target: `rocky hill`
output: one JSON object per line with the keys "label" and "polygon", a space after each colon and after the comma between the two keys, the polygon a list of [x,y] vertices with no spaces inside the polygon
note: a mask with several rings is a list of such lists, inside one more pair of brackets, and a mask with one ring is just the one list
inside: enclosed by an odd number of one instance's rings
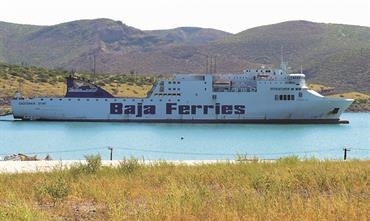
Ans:
{"label": "rocky hill", "polygon": [[336,87],[337,92],[352,91],[359,91],[370,95],[370,28],[366,27],[334,24],[327,24],[304,21],[292,21],[252,28],[234,35],[219,30],[190,27],[185,27],[167,30],[158,30],[144,31],[126,25],[121,22],[107,19],[75,21],[52,26],[39,26],[23,25],[0,22],[0,62],[16,64],[27,64],[51,68],[71,69],[88,71],[92,70],[92,61],[95,54],[97,72],[124,73],[128,72],[165,74],[175,72],[204,72],[208,56],[216,57],[217,71],[221,73],[240,71],[249,66],[256,67],[263,66],[278,66],[282,53],[285,60],[289,62],[292,69],[298,71],[302,68],[308,79],[312,83],[319,83]]}

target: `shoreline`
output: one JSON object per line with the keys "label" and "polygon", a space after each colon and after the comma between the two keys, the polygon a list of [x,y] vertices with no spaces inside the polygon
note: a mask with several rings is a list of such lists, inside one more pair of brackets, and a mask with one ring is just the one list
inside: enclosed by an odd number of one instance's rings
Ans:
{"label": "shoreline", "polygon": [[[66,169],[77,164],[87,164],[86,160],[40,160],[38,161],[0,161],[0,174],[9,173],[28,173],[45,172],[49,172],[55,169],[59,168]],[[223,163],[235,163],[235,160],[168,160],[164,161],[158,160],[147,160],[143,161],[139,161],[140,164],[145,165],[151,165],[163,162],[176,165],[187,165],[191,166],[208,164]],[[102,166],[111,167],[117,167],[123,160],[102,160]],[[263,160],[260,162],[273,162],[275,161],[269,160]]]}

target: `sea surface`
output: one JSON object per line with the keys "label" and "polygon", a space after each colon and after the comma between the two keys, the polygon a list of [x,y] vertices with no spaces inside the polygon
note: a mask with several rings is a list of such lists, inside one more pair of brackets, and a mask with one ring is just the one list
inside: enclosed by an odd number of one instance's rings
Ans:
{"label": "sea surface", "polygon": [[110,153],[109,147],[113,148],[113,159],[117,160],[133,157],[148,160],[235,160],[237,156],[250,158],[255,157],[262,159],[276,159],[283,156],[296,155],[302,158],[316,157],[322,159],[343,159],[343,148],[351,149],[347,154],[347,159],[370,159],[370,113],[344,113],[340,119],[350,120],[350,124],[332,125],[290,125],[256,124],[174,124],[152,123],[107,123],[85,122],[44,122],[14,121],[11,116],[0,117],[0,157],[20,153],[35,155],[39,158],[44,158],[48,153],[54,160],[83,159],[86,154],[100,154],[103,159],[109,159]]}

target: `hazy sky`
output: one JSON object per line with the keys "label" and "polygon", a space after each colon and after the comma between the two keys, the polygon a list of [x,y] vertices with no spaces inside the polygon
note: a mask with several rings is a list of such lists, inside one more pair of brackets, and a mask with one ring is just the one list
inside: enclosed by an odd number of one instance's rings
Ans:
{"label": "hazy sky", "polygon": [[208,28],[214,28],[234,33],[258,26],[292,20],[307,20],[316,22],[350,24],[366,26],[370,26],[370,0],[244,0],[102,0],[61,0],[55,1],[49,0],[2,0],[2,9],[0,15],[0,21],[16,23],[42,25],[51,25],[81,19],[108,18],[121,21],[126,24],[143,30],[172,28],[184,26],[194,26]]}

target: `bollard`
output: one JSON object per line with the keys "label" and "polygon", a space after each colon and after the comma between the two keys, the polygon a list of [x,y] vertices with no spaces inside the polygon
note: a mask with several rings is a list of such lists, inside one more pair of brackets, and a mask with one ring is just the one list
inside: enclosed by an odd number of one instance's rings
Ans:
{"label": "bollard", "polygon": [[342,149],[344,150],[344,160],[348,159],[347,158],[347,152],[351,150],[347,148]]}
{"label": "bollard", "polygon": [[110,159],[112,162],[112,158],[113,154],[112,156],[113,150],[113,148],[112,147],[108,147],[108,150],[110,150]]}

